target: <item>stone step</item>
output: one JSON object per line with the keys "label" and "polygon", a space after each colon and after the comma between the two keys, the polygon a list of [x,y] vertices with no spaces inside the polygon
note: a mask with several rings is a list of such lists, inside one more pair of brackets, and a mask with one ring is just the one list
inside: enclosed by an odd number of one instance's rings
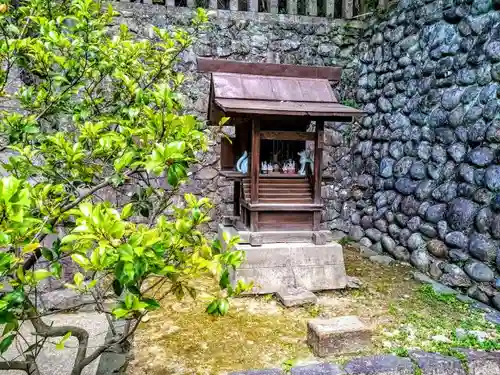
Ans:
{"label": "stone step", "polygon": [[284,288],[276,293],[278,300],[286,307],[293,307],[300,306],[308,304],[317,304],[317,298],[315,294],[308,290],[303,288]]}
{"label": "stone step", "polygon": [[343,316],[330,319],[315,319],[308,321],[307,328],[307,342],[316,356],[323,357],[331,355],[350,354],[370,349],[371,345],[371,331],[357,316]]}

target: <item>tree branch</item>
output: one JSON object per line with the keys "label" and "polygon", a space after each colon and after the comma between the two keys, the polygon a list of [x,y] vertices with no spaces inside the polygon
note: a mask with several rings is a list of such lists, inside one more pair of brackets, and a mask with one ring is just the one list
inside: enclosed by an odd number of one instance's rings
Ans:
{"label": "tree branch", "polygon": [[5,371],[14,370],[23,371],[30,375],[40,375],[38,368],[32,356],[26,356],[26,361],[10,361],[0,362],[0,370],[7,370]]}
{"label": "tree branch", "polygon": [[[114,338],[107,341],[93,352],[93,353],[86,358],[80,362],[79,366],[77,366],[71,375],[80,375],[81,371],[88,365],[96,359],[111,346],[125,342],[137,329],[142,318],[146,314],[141,314],[137,319],[135,326],[125,334],[118,339]],[[75,372],[75,370],[79,370],[79,372]]]}

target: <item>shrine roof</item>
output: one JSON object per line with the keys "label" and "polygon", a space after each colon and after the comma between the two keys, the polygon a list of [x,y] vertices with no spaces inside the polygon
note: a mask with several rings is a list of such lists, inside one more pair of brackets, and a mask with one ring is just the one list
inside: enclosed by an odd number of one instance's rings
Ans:
{"label": "shrine roof", "polygon": [[360,110],[343,105],[338,102],[334,94],[328,79],[320,78],[309,78],[231,73],[213,72],[212,77],[212,101],[221,110],[228,115],[240,114],[298,116],[305,117],[351,117],[363,114]]}

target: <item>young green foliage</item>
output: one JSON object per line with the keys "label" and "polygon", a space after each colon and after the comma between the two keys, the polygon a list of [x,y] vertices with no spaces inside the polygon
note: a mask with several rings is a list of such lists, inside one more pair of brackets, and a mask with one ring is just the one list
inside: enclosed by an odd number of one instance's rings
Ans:
{"label": "young green foliage", "polygon": [[[242,262],[242,253],[234,251],[222,252],[220,243],[211,241],[202,233],[212,207],[207,199],[181,193],[181,186],[188,178],[188,169],[207,148],[207,139],[202,121],[184,112],[180,90],[185,76],[175,68],[181,53],[192,44],[196,30],[204,27],[208,16],[200,9],[192,21],[190,32],[181,29],[170,32],[156,28],[154,40],[137,40],[123,24],[116,30],[110,28],[115,14],[111,6],[94,0],[25,0],[13,4],[0,0],[0,99],[16,105],[0,111],[0,135],[2,151],[10,153],[1,166],[9,174],[0,181],[0,280],[7,291],[0,295],[0,323],[5,325],[0,341],[0,354],[6,351],[19,333],[22,320],[31,320],[39,339],[25,354],[25,361],[32,367],[42,345],[50,344],[49,337],[59,337],[58,349],[72,336],[78,338],[79,348],[71,375],[77,375],[111,345],[127,340],[146,313],[159,307],[167,293],[183,298],[186,294],[194,298],[205,286],[197,281],[209,275],[215,278],[216,289],[207,290],[214,295],[206,311],[220,316],[227,312],[230,298],[250,287],[240,282],[234,287],[229,278],[230,271]],[[130,322],[124,332],[96,349],[87,348],[88,333],[77,327],[52,327],[43,323],[43,314],[27,295],[38,299],[38,284],[49,277],[61,278],[68,257],[82,269],[65,286],[93,298],[96,310]],[[49,246],[45,245],[44,238],[61,230],[66,234]],[[238,239],[226,239],[228,251],[234,246]],[[11,85],[20,72],[23,79],[20,85]],[[46,262],[43,268],[37,265],[42,256]],[[109,310],[109,299],[114,299],[114,307]]]}

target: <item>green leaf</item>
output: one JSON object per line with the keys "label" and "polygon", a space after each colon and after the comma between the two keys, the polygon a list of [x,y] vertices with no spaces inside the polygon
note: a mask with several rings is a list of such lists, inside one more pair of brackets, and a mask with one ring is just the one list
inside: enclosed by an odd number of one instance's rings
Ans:
{"label": "green leaf", "polygon": [[131,309],[133,307],[134,303],[137,298],[135,295],[131,294],[127,294],[125,297],[125,298],[124,302],[127,309]]}
{"label": "green leaf", "polygon": [[4,300],[8,301],[10,304],[15,305],[19,305],[23,303],[25,299],[25,294],[22,290],[18,289],[4,296]]}
{"label": "green leaf", "polygon": [[3,339],[0,343],[0,354],[2,354],[9,348],[13,341],[15,337],[15,334],[11,334]]}
{"label": "green leaf", "polygon": [[71,234],[66,236],[61,240],[61,244],[64,244],[75,241],[80,238],[80,236],[75,234]]}
{"label": "green leaf", "polygon": [[123,287],[119,280],[115,279],[112,284],[113,290],[116,296],[120,296],[121,295],[123,291]]}
{"label": "green leaf", "polygon": [[227,299],[221,299],[218,304],[218,310],[220,314],[220,315],[224,316],[228,311],[229,307],[229,303]]}
{"label": "green leaf", "polygon": [[175,164],[168,169],[167,178],[168,183],[173,187],[177,187],[177,186],[179,183],[179,176],[178,176],[176,171]]}
{"label": "green leaf", "polygon": [[217,315],[218,313],[218,305],[217,300],[213,300],[207,307],[206,312],[211,315]]}
{"label": "green leaf", "polygon": [[37,269],[39,270],[35,270],[33,274],[34,276],[34,280],[38,282],[52,276],[52,274],[50,271],[43,269]]}
{"label": "green leaf", "polygon": [[0,232],[0,246],[4,246],[8,244],[9,244],[10,240],[10,236],[7,234],[3,232]]}
{"label": "green leaf", "polygon": [[130,312],[129,310],[121,308],[117,308],[112,311],[112,312],[114,316],[118,319],[122,318],[128,315]]}
{"label": "green leaf", "polygon": [[0,311],[0,324],[7,324],[12,322],[17,321],[12,312],[7,310],[3,310],[5,311]]}
{"label": "green leaf", "polygon": [[228,270],[225,270],[222,274],[219,281],[219,285],[221,289],[225,289],[230,283],[229,278],[229,274]]}
{"label": "green leaf", "polygon": [[30,253],[39,248],[40,246],[40,244],[38,243],[31,243],[24,246],[23,250],[23,254]]}
{"label": "green leaf", "polygon": [[92,209],[93,207],[91,203],[81,203],[79,206],[79,208],[81,212],[84,216],[89,217],[92,215]]}
{"label": "green leaf", "polygon": [[[85,268],[90,265],[90,263],[88,259],[82,255],[80,254],[73,254],[71,257],[77,264],[84,268]],[[64,243],[64,238],[63,241]]]}
{"label": "green leaf", "polygon": [[120,257],[121,260],[125,262],[132,261],[134,260],[134,251],[131,245],[127,244],[122,244],[118,249],[118,253]]}
{"label": "green leaf", "polygon": [[56,349],[59,350],[60,350],[64,349],[65,345],[65,342],[71,337],[72,333],[71,331],[68,331],[56,345]]}
{"label": "green leaf", "polygon": [[6,336],[9,332],[16,330],[18,327],[18,322],[16,321],[12,321],[14,322],[10,322],[6,324],[5,323],[4,329],[2,335],[2,336]]}
{"label": "green leaf", "polygon": [[49,268],[54,277],[59,279],[61,276],[62,272],[62,268],[61,264],[56,262],[57,263],[52,263]]}
{"label": "green leaf", "polygon": [[161,307],[158,301],[152,298],[146,298],[142,300],[147,304],[147,309],[150,310],[155,310]]}
{"label": "green leaf", "polygon": [[54,260],[54,256],[52,250],[45,247],[43,247],[41,251],[44,258],[50,262]]}
{"label": "green leaf", "polygon": [[74,276],[74,282],[76,286],[80,288],[84,280],[84,276],[79,272],[77,272]]}
{"label": "green leaf", "polygon": [[125,205],[122,210],[121,215],[120,215],[122,220],[128,219],[133,213],[133,205],[134,204],[130,203],[126,205]]}
{"label": "green leaf", "polygon": [[135,274],[134,271],[134,267],[133,263],[129,262],[119,262],[118,264],[115,272],[116,276],[122,285],[127,285],[131,283],[134,279]]}

